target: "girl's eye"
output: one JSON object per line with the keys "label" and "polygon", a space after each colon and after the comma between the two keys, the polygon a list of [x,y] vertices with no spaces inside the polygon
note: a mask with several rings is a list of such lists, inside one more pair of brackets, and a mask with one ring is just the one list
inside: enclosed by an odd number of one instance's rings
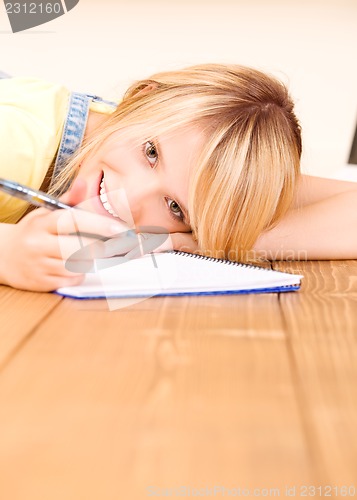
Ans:
{"label": "girl's eye", "polygon": [[155,166],[158,160],[158,154],[157,149],[155,145],[152,141],[149,141],[145,143],[144,150],[146,156],[149,162],[152,166]]}
{"label": "girl's eye", "polygon": [[184,216],[182,211],[179,205],[176,201],[169,198],[167,198],[166,201],[171,214],[177,219],[183,220]]}

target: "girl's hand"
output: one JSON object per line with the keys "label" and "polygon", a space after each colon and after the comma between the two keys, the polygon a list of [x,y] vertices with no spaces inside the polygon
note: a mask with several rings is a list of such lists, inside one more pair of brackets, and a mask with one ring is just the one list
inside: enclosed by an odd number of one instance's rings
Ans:
{"label": "girl's hand", "polygon": [[174,251],[175,250],[190,253],[196,253],[198,250],[198,245],[196,241],[192,238],[192,233],[174,233],[170,235]]}
{"label": "girl's hand", "polygon": [[165,234],[147,233],[143,232],[138,234],[140,241],[140,245],[139,245],[131,251],[126,254],[126,259],[136,258],[151,252],[161,252],[174,250],[191,253],[195,253],[198,249],[198,245],[194,240],[191,233],[175,233]]}
{"label": "girl's hand", "polygon": [[87,245],[82,247],[69,257],[66,263],[66,268],[71,271],[76,272],[89,272],[92,268],[92,260],[96,259],[96,269],[104,269],[125,263],[133,259],[141,257],[147,254],[168,251],[174,249],[192,253],[197,250],[197,244],[194,242],[190,233],[154,233],[136,232],[132,230],[121,233],[105,241],[93,241]]}
{"label": "girl's hand", "polygon": [[[79,233],[92,233],[107,237],[117,236],[129,229],[123,224],[119,223],[112,218],[78,209],[51,211],[41,208],[31,212],[15,225],[9,224],[1,224],[1,238],[3,242],[2,253],[0,264],[0,282],[19,289],[37,291],[51,291],[60,287],[80,284],[84,277],[83,268],[88,269],[93,258],[88,252],[80,257],[77,263],[78,272],[72,272],[66,268],[66,262],[69,258],[73,262],[73,255],[78,255],[78,250],[93,243],[93,239],[79,236]],[[72,205],[78,202],[81,197],[82,188],[76,184],[71,192],[62,197],[63,201]],[[98,241],[95,258],[99,256],[101,241]]]}
{"label": "girl's hand", "polygon": [[[125,260],[141,256],[146,253],[164,251],[174,249],[192,253],[198,249],[190,233],[157,234],[144,232],[136,234],[125,225],[111,218],[80,209],[51,211],[41,208],[31,212],[16,224],[0,224],[1,239],[4,243],[0,263],[0,283],[24,290],[39,291],[51,291],[61,287],[78,285],[84,279],[85,273],[91,270],[94,259],[98,259],[126,254]],[[60,199],[64,202],[73,206],[83,202],[86,184],[79,180],[74,182],[73,188]],[[99,235],[104,240],[85,237],[86,233]]]}

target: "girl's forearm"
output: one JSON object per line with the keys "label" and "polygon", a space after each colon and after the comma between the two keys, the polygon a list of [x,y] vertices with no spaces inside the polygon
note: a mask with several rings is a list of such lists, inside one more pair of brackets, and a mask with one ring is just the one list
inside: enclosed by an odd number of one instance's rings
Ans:
{"label": "girl's forearm", "polygon": [[301,175],[297,188],[296,195],[293,204],[293,208],[301,208],[301,207],[322,201],[332,196],[335,196],[350,191],[357,191],[357,186],[356,182],[346,181],[306,175]]}
{"label": "girl's forearm", "polygon": [[317,259],[357,259],[357,190],[344,192],[298,209],[291,210],[279,224],[274,228],[261,235],[257,241],[254,249],[259,256],[272,260],[280,260],[289,259],[294,260]]}

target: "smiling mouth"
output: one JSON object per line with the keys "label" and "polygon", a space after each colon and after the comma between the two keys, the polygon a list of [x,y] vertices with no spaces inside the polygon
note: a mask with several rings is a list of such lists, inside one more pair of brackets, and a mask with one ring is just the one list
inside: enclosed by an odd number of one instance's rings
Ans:
{"label": "smiling mouth", "polygon": [[104,174],[100,183],[100,190],[99,197],[105,210],[112,216],[116,218],[120,218],[118,214],[116,214],[116,213],[108,200],[104,184]]}

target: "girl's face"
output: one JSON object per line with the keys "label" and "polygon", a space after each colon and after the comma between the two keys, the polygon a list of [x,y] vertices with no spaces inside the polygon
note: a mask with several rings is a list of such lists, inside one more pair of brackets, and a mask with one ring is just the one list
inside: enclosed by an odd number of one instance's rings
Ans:
{"label": "girl's face", "polygon": [[94,155],[83,162],[80,167],[78,177],[85,180],[87,186],[86,199],[91,200],[92,208],[96,212],[110,216],[132,227],[150,226],[150,232],[162,232],[162,228],[168,232],[187,232],[191,231],[187,212],[189,177],[204,140],[203,133],[197,128],[192,127],[182,128],[170,134],[163,134],[153,141],[143,140],[140,146],[133,140],[120,138],[120,132],[111,135],[99,148]]}

